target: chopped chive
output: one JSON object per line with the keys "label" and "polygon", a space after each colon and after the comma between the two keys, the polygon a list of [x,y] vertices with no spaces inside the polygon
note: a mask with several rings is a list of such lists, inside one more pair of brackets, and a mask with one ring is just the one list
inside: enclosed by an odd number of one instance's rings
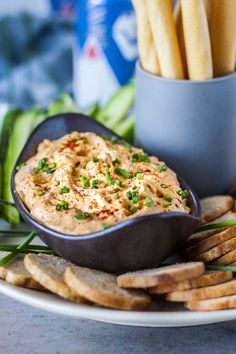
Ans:
{"label": "chopped chive", "polygon": [[164,203],[163,206],[163,207],[167,208],[167,207],[171,206],[171,202],[166,202],[168,203]]}
{"label": "chopped chive", "polygon": [[149,207],[151,207],[153,205],[153,201],[152,198],[148,197],[146,198],[145,198],[144,202],[144,206]]}
{"label": "chopped chive", "polygon": [[99,183],[99,180],[97,179],[96,179],[92,180],[91,184],[92,182],[92,186],[93,188],[97,188],[97,187]]}
{"label": "chopped chive", "polygon": [[114,144],[119,143],[119,138],[115,136],[112,136],[110,139],[110,141]]}
{"label": "chopped chive", "polygon": [[99,162],[99,158],[97,156],[93,156],[92,159],[93,162],[95,163]]}
{"label": "chopped chive", "polygon": [[112,165],[115,166],[116,164],[120,164],[120,161],[117,157],[116,159],[112,161]]}
{"label": "chopped chive", "polygon": [[80,180],[83,184],[85,188],[88,188],[90,186],[90,182],[88,178],[87,177],[82,175],[81,177],[80,175]]}
{"label": "chopped chive", "polygon": [[62,194],[69,193],[70,189],[66,186],[64,186],[60,188],[59,193],[60,194]]}
{"label": "chopped chive", "polygon": [[124,140],[120,141],[121,144],[126,148],[127,148],[127,149],[131,154],[133,150],[133,149],[131,144],[128,143]]}
{"label": "chopped chive", "polygon": [[142,162],[150,162],[150,158],[149,158],[148,154],[140,152],[133,154],[132,157],[132,161],[133,163]]}
{"label": "chopped chive", "polygon": [[187,189],[182,190],[184,189],[179,189],[181,190],[177,191],[178,195],[179,195],[183,198],[182,199],[188,198],[189,194],[189,193]]}
{"label": "chopped chive", "polygon": [[123,185],[121,181],[117,179],[115,182],[116,185],[120,187],[122,187],[122,185]]}
{"label": "chopped chive", "polygon": [[164,194],[164,198],[166,201],[171,203],[173,199],[171,195],[170,194],[166,194],[165,196]]}
{"label": "chopped chive", "polygon": [[112,178],[111,177],[109,169],[107,167],[106,171],[105,178],[107,182],[107,183],[109,186],[114,185],[114,182]]}
{"label": "chopped chive", "polygon": [[165,184],[163,183],[162,182],[161,187],[165,189],[169,187]]}
{"label": "chopped chive", "polygon": [[101,222],[101,225],[104,230],[108,228],[109,226],[107,223],[103,222]]}
{"label": "chopped chive", "polygon": [[119,175],[125,177],[123,178],[129,179],[133,177],[133,174],[125,170],[118,167],[115,168],[115,173]]}
{"label": "chopped chive", "polygon": [[132,205],[130,207],[130,211],[132,214],[136,212],[138,208],[136,207],[138,206]]}
{"label": "chopped chive", "polygon": [[70,209],[69,208],[68,202],[64,201],[66,200],[61,200],[58,204],[57,202],[56,209],[57,211],[66,210]]}
{"label": "chopped chive", "polygon": [[78,211],[75,216],[78,220],[83,220],[91,217],[91,215],[89,213],[85,212]]}
{"label": "chopped chive", "polygon": [[42,188],[41,188],[38,193],[38,196],[42,196],[45,195],[45,190]]}
{"label": "chopped chive", "polygon": [[136,171],[135,176],[138,180],[142,180],[143,178],[143,176],[141,172],[137,172]]}
{"label": "chopped chive", "polygon": [[165,163],[161,163],[159,166],[158,165],[156,169],[158,172],[162,172],[167,171],[167,167]]}

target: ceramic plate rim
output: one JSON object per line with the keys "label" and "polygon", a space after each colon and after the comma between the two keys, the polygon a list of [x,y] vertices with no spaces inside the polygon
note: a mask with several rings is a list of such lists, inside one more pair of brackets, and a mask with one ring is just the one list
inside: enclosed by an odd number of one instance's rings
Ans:
{"label": "ceramic plate rim", "polygon": [[179,327],[192,326],[217,323],[225,321],[236,320],[236,310],[226,310],[207,312],[172,311],[147,311],[141,312],[116,310],[103,308],[96,306],[91,306],[73,303],[62,299],[52,294],[37,291],[18,287],[9,284],[2,280],[0,280],[0,293],[25,304],[56,314],[79,319],[85,319],[114,324],[133,326],[150,327]]}

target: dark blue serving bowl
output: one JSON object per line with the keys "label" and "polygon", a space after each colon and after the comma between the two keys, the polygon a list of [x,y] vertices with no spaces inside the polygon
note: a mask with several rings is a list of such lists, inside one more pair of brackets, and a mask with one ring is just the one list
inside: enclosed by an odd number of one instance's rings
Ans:
{"label": "dark blue serving bowl", "polygon": [[[182,179],[178,178],[182,188],[189,190],[189,198],[188,202],[191,209],[191,213],[174,212],[135,217],[131,219],[125,220],[102,231],[81,236],[67,235],[51,229],[41,224],[33,218],[16,192],[14,180],[15,180],[16,169],[15,167],[12,176],[11,185],[13,197],[21,215],[26,222],[37,232],[41,239],[59,255],[77,264],[110,272],[119,272],[152,267],[158,265],[174,251],[182,243],[188,238],[198,225],[200,213],[200,207],[198,199],[196,195]],[[109,136],[114,136],[114,133],[94,120],[81,114],[74,114],[70,113],[57,115],[50,118],[41,123],[31,135],[22,151],[18,160],[16,166],[27,160],[35,154],[38,144],[45,139],[57,139],[64,135],[76,130],[83,132],[91,131],[97,134],[105,134]]]}

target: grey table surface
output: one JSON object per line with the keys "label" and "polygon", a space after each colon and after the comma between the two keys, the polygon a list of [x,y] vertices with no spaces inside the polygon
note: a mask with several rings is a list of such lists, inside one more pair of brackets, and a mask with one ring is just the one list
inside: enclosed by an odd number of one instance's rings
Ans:
{"label": "grey table surface", "polygon": [[120,354],[127,353],[131,354],[158,353],[195,354],[222,353],[227,354],[236,352],[236,321],[205,326],[184,328],[153,328],[131,327],[105,324],[92,321],[73,319],[48,313],[20,303],[0,294],[0,354],[76,354],[105,353]]}

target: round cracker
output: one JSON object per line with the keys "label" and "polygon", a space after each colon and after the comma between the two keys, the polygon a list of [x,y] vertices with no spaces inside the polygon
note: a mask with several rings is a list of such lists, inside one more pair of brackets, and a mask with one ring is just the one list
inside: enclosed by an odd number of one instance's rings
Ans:
{"label": "round cracker", "polygon": [[149,289],[150,294],[158,294],[167,293],[175,291],[179,291],[191,289],[204,287],[219,284],[228,281],[232,279],[232,272],[228,271],[213,271],[211,272],[207,272],[203,274],[198,277],[186,280],[176,283],[170,283],[169,285],[157,286]]}
{"label": "round cracker", "polygon": [[216,298],[228,295],[236,294],[236,280],[233,280],[220,284],[202,288],[182,291],[178,291],[172,292],[166,295],[166,299],[169,301],[180,302],[186,302],[196,300],[200,300],[212,298]]}
{"label": "round cracker", "polygon": [[77,302],[88,303],[85,299],[77,293],[72,290],[65,282],[63,278],[64,273],[66,269],[72,265],[72,263],[62,258],[51,255],[39,254],[27,254],[24,259],[24,264],[26,268],[33,278],[45,288],[54,293],[66,299]]}
{"label": "round cracker", "polygon": [[204,300],[196,301],[192,301],[185,303],[185,307],[190,310],[193,311],[212,311],[219,310],[232,309],[236,308],[236,295],[230,295],[232,296],[227,296],[215,299]]}
{"label": "round cracker", "polygon": [[192,278],[200,275],[204,273],[205,268],[203,262],[189,262],[187,263],[182,263],[165,266],[159,268],[137,271],[128,273],[118,276],[117,282],[120,287],[135,288],[142,288],[153,287],[157,285],[164,285],[168,284],[172,282],[177,282],[186,279]]}
{"label": "round cracker", "polygon": [[119,288],[116,281],[116,276],[100,271],[78,266],[74,266],[67,269],[64,276],[66,282],[75,292],[93,302],[102,306],[119,309],[134,310],[144,310],[149,307],[151,300],[148,294],[140,290],[128,290]]}

